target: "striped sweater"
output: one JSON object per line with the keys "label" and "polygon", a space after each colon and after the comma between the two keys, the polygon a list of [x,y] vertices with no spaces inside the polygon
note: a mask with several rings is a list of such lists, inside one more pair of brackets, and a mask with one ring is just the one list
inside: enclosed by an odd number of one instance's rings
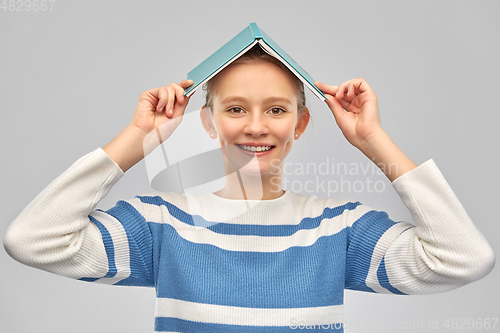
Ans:
{"label": "striped sweater", "polygon": [[155,332],[287,332],[306,327],[310,331],[343,331],[343,289],[392,294],[420,294],[444,292],[481,278],[493,268],[495,258],[491,247],[473,224],[434,162],[430,160],[395,180],[393,186],[411,213],[415,224],[392,221],[385,212],[373,210],[357,202],[327,198],[308,197],[287,191],[281,197],[271,200],[229,200],[210,193],[198,196],[172,193],[157,193],[119,202],[106,212],[94,208],[123,174],[119,167],[99,148],[76,162],[33,200],[10,226],[4,240],[4,246],[11,256],[24,264],[83,281],[120,285],[156,287]]}

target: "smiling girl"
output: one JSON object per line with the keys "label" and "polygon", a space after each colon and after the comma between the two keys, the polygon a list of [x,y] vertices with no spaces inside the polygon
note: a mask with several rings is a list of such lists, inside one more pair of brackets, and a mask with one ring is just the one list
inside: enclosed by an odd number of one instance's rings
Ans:
{"label": "smiling girl", "polygon": [[360,203],[334,198],[307,197],[278,188],[285,159],[308,125],[310,114],[306,106],[302,83],[275,59],[256,48],[244,55],[208,82],[205,104],[200,113],[202,123],[209,136],[220,143],[226,168],[225,186],[217,192],[194,196],[190,194],[156,193],[120,202],[108,211],[96,210],[96,205],[127,170],[138,162],[160,142],[167,140],[179,124],[189,101],[182,93],[193,81],[184,81],[149,90],[140,95],[131,123],[112,141],[81,158],[44,190],[9,227],[4,243],[9,255],[25,264],[79,280],[119,285],[151,286],[157,289],[155,332],[287,332],[300,327],[316,330],[343,331],[343,290],[347,289],[394,294],[421,294],[442,292],[456,288],[485,276],[494,266],[494,255],[490,246],[469,218],[432,159],[417,166],[396,146],[380,125],[377,97],[364,79],[354,79],[335,86],[315,82],[328,98],[326,102],[346,139],[382,169],[411,213],[415,224],[391,221],[386,213],[374,210]]}

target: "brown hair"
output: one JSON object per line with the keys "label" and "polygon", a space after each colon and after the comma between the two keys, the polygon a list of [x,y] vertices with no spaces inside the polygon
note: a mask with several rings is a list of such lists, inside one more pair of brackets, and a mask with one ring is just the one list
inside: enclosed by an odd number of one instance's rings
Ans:
{"label": "brown hair", "polygon": [[[262,61],[272,63],[282,69],[284,73],[290,77],[297,89],[298,105],[298,115],[301,115],[306,105],[306,100],[304,90],[304,86],[301,80],[294,75],[282,62],[265,52],[259,45],[256,45],[228,66],[239,63],[252,63]],[[215,87],[220,73],[214,76],[214,77],[204,84],[202,88],[205,92],[205,107],[211,110],[213,106],[213,94],[215,94]]]}

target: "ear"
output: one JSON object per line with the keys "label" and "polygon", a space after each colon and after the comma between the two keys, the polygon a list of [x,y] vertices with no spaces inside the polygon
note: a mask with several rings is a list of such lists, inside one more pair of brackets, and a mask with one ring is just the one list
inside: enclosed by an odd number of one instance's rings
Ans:
{"label": "ear", "polygon": [[212,115],[211,110],[207,108],[203,105],[200,111],[200,118],[203,126],[207,133],[209,133],[212,138],[216,138],[216,132]]}
{"label": "ear", "polygon": [[297,122],[295,129],[295,133],[299,135],[299,137],[301,136],[306,129],[310,119],[310,113],[307,107],[305,107],[302,112]]}

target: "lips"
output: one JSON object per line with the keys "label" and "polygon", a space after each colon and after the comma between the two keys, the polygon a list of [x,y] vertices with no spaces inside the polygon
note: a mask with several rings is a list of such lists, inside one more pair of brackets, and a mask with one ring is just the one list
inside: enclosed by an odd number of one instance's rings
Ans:
{"label": "lips", "polygon": [[237,144],[236,146],[241,150],[248,154],[253,155],[261,156],[266,154],[273,150],[276,147],[272,145],[262,144]]}

